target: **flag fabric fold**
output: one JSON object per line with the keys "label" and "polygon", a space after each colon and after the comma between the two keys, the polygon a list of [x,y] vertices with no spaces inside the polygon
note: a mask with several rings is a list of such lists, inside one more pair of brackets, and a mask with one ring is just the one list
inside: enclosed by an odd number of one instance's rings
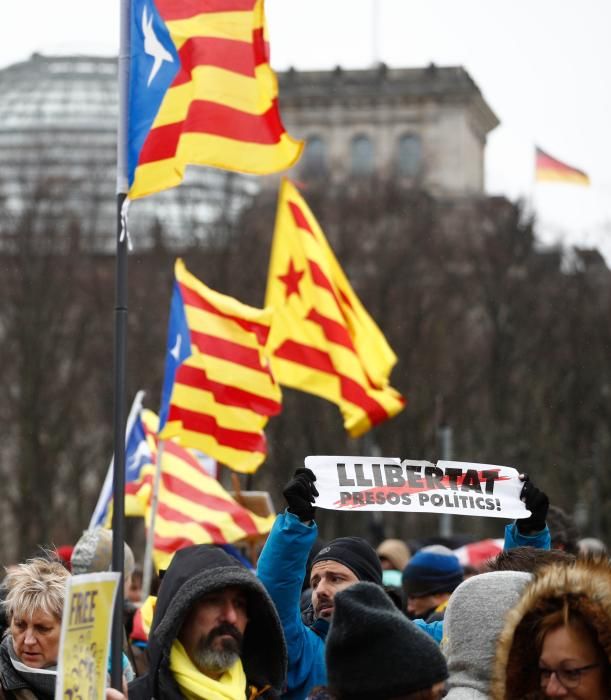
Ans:
{"label": "flag fabric fold", "polygon": [[284,129],[279,113],[277,80],[270,66],[263,0],[131,0],[131,45],[128,130],[128,198],[134,199],[178,185],[182,181],[186,164],[206,165],[253,174],[268,174],[289,168],[298,160],[304,144],[291,138]]}
{"label": "flag fabric fold", "polygon": [[[145,470],[151,467],[152,460],[150,447],[147,438],[147,430],[142,418],[142,400],[145,392],[140,391],[136,396],[129,415],[126,430],[125,455],[125,475],[126,493],[125,506],[127,515],[144,515],[144,510],[137,501],[131,495],[137,493]],[[89,524],[89,529],[99,526],[111,527],[112,514],[113,480],[114,458],[110,465],[95,508]]]}
{"label": "flag fabric fold", "polygon": [[563,162],[552,157],[541,149],[537,147],[535,157],[535,173],[537,181],[557,182],[571,184],[586,185],[590,185],[590,179],[586,173]]}
{"label": "flag fabric fold", "polygon": [[181,548],[197,543],[226,544],[237,542],[267,534],[273,525],[274,515],[263,518],[240,506],[225,490],[218,481],[206,474],[191,452],[172,441],[165,441],[154,536],[153,557],[157,568],[166,569],[174,552]]}
{"label": "flag fabric fold", "polygon": [[272,309],[256,309],[211,289],[188,272],[179,259],[175,268],[176,278],[169,325],[167,362],[161,411],[162,421],[161,438],[179,437],[182,445],[198,449],[234,470],[245,473],[253,473],[265,458],[267,447],[263,430],[270,416],[278,414],[281,409],[281,391],[270,370],[266,350],[272,317]]}
{"label": "flag fabric fold", "polygon": [[[153,556],[157,569],[166,569],[174,552],[192,544],[229,544],[268,534],[273,524],[274,516],[260,517],[238,504],[227,492],[218,481],[209,474],[194,453],[173,441],[165,441],[160,479],[153,545]],[[150,520],[152,492],[156,468],[158,439],[158,418],[152,411],[144,410],[142,422],[150,455],[150,462],[142,467],[139,480],[126,484],[126,515],[145,517],[146,523]]]}
{"label": "flag fabric fold", "polygon": [[283,180],[280,192],[266,294],[266,305],[274,308],[274,322],[268,346],[274,375],[280,384],[314,394],[337,404],[343,416],[345,428],[354,438],[401,411],[405,404],[403,397],[389,385],[389,375],[397,359],[382,333],[356,296],[316,220],[298,191],[288,180]]}
{"label": "flag fabric fold", "polygon": [[146,517],[152,495],[156,466],[157,442],[156,434],[159,420],[155,413],[147,409],[142,409],[138,421],[139,427],[138,432],[140,437],[139,452],[143,457],[140,461],[140,467],[137,472],[133,472],[130,478],[126,478],[125,491],[125,517]]}

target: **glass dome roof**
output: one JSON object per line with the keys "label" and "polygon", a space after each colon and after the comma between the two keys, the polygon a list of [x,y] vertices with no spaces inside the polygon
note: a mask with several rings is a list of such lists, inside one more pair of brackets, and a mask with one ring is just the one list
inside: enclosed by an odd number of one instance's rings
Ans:
{"label": "glass dome roof", "polygon": [[[116,200],[116,152],[118,108],[117,62],[115,58],[88,56],[44,56],[35,53],[29,60],[0,69],[0,193],[9,211],[19,214],[35,199],[55,199],[55,205],[48,204],[49,214],[64,222],[71,211],[96,247],[114,249]],[[167,241],[179,246],[187,232],[190,240],[206,240],[211,223],[233,216],[259,188],[255,178],[203,167],[187,168],[185,180],[181,186],[132,203],[130,208],[129,227],[138,248],[151,243],[151,227],[156,222],[161,223]]]}

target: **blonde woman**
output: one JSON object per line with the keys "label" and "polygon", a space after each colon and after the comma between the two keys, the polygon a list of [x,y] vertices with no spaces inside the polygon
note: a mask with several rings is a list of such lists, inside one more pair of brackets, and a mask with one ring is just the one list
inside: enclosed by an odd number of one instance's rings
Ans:
{"label": "blonde woman", "polygon": [[36,698],[42,700],[52,699],[54,695],[62,615],[66,582],[70,575],[60,562],[37,558],[12,567],[5,580],[8,593],[4,603],[10,627],[0,646],[0,691],[6,698],[20,700]]}
{"label": "blonde woman", "polygon": [[[0,644],[0,700],[53,700],[55,693],[56,674],[66,582],[70,574],[59,561],[35,558],[11,568],[4,582],[8,592],[4,604],[10,627]],[[106,691],[106,700],[124,700],[125,696],[118,691],[110,689]]]}

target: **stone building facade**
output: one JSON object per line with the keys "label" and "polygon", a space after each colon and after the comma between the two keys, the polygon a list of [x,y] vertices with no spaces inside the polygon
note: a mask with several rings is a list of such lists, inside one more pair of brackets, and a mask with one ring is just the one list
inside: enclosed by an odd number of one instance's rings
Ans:
{"label": "stone building facade", "polygon": [[325,178],[338,183],[348,178],[367,176],[397,177],[405,184],[418,184],[435,194],[445,196],[482,194],[484,190],[484,153],[488,133],[500,122],[465,69],[461,67],[438,67],[432,64],[426,68],[392,69],[382,64],[377,69],[363,70],[297,71],[292,69],[279,75],[281,114],[287,129],[293,136],[307,140],[307,148],[292,175],[300,179]]}
{"label": "stone building facade", "polygon": [[[288,71],[279,74],[281,115],[289,133],[308,142],[302,158],[289,175],[297,180],[342,183],[349,179],[376,176],[398,178],[401,185],[418,185],[439,196],[483,195],[484,185],[484,153],[487,135],[499,122],[464,68],[430,66],[420,69],[391,69],[382,65],[372,70]],[[113,249],[115,224],[116,141],[118,106],[116,59],[93,56],[45,56],[34,54],[29,60],[0,69],[0,200],[15,215],[34,200],[47,203],[47,217],[69,225],[67,213],[73,212],[88,240],[98,240],[97,246]],[[276,188],[279,176],[251,177],[208,168],[190,167],[183,185],[133,203],[130,227],[146,246],[148,233],[157,221],[178,246],[188,230],[198,241],[206,242],[209,228],[219,221],[232,219],[261,187]]]}
{"label": "stone building facade", "polygon": [[[116,223],[117,135],[119,104],[116,58],[84,55],[70,56],[49,56],[34,54],[28,60],[0,69],[0,203],[16,217],[34,202],[45,209],[46,220],[57,220],[57,226],[70,227],[72,219],[78,221],[84,238],[98,249],[114,250]],[[216,169],[189,167],[184,182],[179,186],[131,204],[130,229],[144,248],[151,244],[151,232],[157,224],[163,226],[165,239],[181,246],[187,234],[197,241],[208,242],[208,230],[218,221],[231,220],[260,188],[255,178]]]}

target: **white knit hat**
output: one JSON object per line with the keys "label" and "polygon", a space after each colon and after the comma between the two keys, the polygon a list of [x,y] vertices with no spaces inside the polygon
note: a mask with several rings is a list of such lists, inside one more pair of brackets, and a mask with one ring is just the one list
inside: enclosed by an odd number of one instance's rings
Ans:
{"label": "white knit hat", "polygon": [[[112,541],[113,535],[112,531],[98,526],[90,530],[86,530],[76,544],[72,553],[71,560],[72,573],[76,575],[88,573],[110,571],[112,567]],[[130,547],[124,543],[124,572],[125,578],[133,573],[135,566],[134,556]]]}

